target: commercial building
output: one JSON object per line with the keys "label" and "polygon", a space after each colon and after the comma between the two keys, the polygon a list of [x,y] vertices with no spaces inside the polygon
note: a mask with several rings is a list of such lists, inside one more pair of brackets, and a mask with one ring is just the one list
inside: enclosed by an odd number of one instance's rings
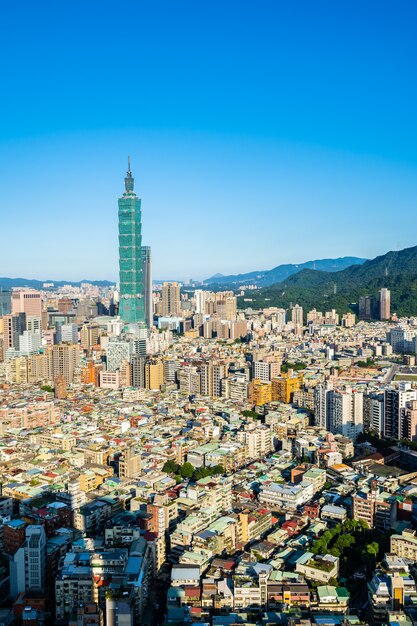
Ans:
{"label": "commercial building", "polygon": [[379,289],[378,297],[379,319],[382,320],[386,320],[390,319],[390,290],[386,288]]}
{"label": "commercial building", "polygon": [[142,248],[141,217],[141,201],[134,192],[134,179],[130,170],[130,159],[129,157],[127,175],[125,179],[125,191],[122,197],[118,199],[119,212],[118,216],[119,224],[119,260],[120,294],[119,315],[126,324],[137,323],[145,323],[145,317],[143,291]]}
{"label": "commercial building", "polygon": [[141,250],[142,266],[143,296],[145,321],[148,328],[153,327],[153,308],[152,285],[152,265],[151,248],[148,246],[142,246]]}
{"label": "commercial building", "polygon": [[38,291],[30,289],[17,289],[12,292],[12,314],[24,313],[28,316],[35,316],[40,318],[42,315],[42,304],[41,293]]}

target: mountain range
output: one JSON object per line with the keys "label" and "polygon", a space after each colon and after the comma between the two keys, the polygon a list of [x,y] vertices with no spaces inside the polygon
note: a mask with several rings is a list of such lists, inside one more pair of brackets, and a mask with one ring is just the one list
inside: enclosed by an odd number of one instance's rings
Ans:
{"label": "mountain range", "polygon": [[372,295],[376,297],[380,288],[385,287],[391,289],[391,311],[401,316],[417,315],[417,246],[398,251],[391,251],[386,254],[336,272],[326,272],[309,269],[305,269],[278,283],[247,294],[251,301],[239,299],[240,307],[262,308],[266,306],[276,306],[286,308],[297,302],[307,310],[314,308],[321,310],[337,309],[341,313],[356,309],[355,305],[361,295]]}
{"label": "mountain range", "polygon": [[21,278],[16,278],[0,277],[0,289],[7,290],[18,287],[23,287],[37,289],[44,289],[43,285],[49,283],[53,284],[54,288],[69,285],[78,287],[83,283],[88,283],[96,286],[103,287],[111,286],[115,284],[114,282],[104,280],[100,281],[88,280],[87,279],[79,281],[66,281],[44,280]]}
{"label": "mountain range", "polygon": [[311,269],[326,272],[339,272],[350,266],[357,264],[359,265],[364,263],[366,259],[354,257],[342,257],[334,259],[324,259],[309,261],[299,264],[285,264],[277,266],[270,270],[252,271],[252,272],[235,275],[228,275],[216,274],[203,282],[207,285],[217,285],[223,289],[226,287],[236,288],[241,285],[251,284],[260,287],[266,287],[283,281],[287,278],[306,269]]}

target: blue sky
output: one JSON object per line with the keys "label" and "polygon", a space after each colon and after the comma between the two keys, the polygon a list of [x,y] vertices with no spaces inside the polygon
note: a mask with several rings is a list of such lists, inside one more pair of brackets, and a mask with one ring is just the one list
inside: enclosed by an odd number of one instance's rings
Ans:
{"label": "blue sky", "polygon": [[131,154],[137,192],[142,198],[144,243],[152,246],[155,278],[204,278],[216,272],[229,273],[270,268],[281,263],[344,255],[372,256],[416,244],[417,200],[417,37],[417,2],[372,1],[187,0],[55,2],[26,0],[2,5],[0,36],[2,95],[0,102],[0,194],[1,212],[0,275],[58,279],[117,278],[117,197],[122,193],[127,154]]}

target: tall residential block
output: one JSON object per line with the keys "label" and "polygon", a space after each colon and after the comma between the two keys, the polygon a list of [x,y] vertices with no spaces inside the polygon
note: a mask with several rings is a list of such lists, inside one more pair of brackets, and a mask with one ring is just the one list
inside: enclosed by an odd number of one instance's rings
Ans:
{"label": "tall residential block", "polygon": [[177,282],[164,282],[162,286],[162,303],[161,310],[162,316],[167,316],[171,315],[176,316],[181,313],[181,308],[180,287]]}
{"label": "tall residential block", "polygon": [[134,179],[130,170],[130,159],[129,157],[127,175],[125,179],[125,191],[122,197],[118,199],[119,241],[119,261],[120,295],[119,315],[126,324],[139,323],[145,323],[144,301],[143,294],[142,249],[141,218],[141,201],[134,192]]}
{"label": "tall residential block", "polygon": [[26,529],[26,541],[14,554],[10,563],[10,593],[14,600],[20,593],[31,592],[45,593],[46,559],[46,537],[44,527],[40,525],[31,524]]}
{"label": "tall residential block", "polygon": [[53,377],[54,381],[58,376],[63,376],[67,384],[72,384],[74,380],[74,374],[76,369],[80,364],[80,348],[78,344],[58,344],[53,346],[52,351],[52,363]]}

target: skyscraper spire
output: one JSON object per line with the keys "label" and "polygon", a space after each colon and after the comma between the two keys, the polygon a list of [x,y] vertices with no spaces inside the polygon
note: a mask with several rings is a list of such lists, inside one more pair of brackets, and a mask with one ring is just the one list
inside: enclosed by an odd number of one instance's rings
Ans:
{"label": "skyscraper spire", "polygon": [[126,324],[144,324],[145,320],[143,291],[142,248],[141,221],[141,201],[134,192],[134,180],[131,173],[129,156],[128,161],[128,169],[125,179],[125,191],[123,195],[118,201],[119,210],[118,214],[119,220],[119,258],[120,292],[119,315]]}
{"label": "skyscraper spire", "polygon": [[125,178],[125,192],[128,193],[133,193],[134,191],[134,178],[132,177],[130,161],[130,156],[128,156],[128,166],[127,175]]}

